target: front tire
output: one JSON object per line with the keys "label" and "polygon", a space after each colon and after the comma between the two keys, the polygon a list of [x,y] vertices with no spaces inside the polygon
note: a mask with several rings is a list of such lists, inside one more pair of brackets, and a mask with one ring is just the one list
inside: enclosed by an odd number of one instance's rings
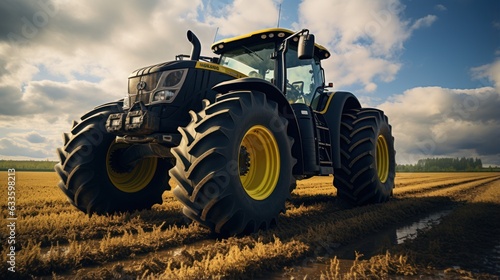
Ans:
{"label": "front tire", "polygon": [[64,147],[56,149],[61,162],[55,165],[55,170],[61,179],[58,185],[72,204],[82,211],[89,214],[101,214],[148,209],[157,203],[162,204],[162,193],[169,188],[168,182],[169,178],[168,171],[172,165],[167,159],[146,158],[142,160],[131,170],[122,170],[118,167],[120,162],[114,162],[118,153],[128,145],[115,143],[115,136],[107,132],[104,125],[110,114],[121,112],[121,102],[115,102],[98,107],[82,116],[82,122],[78,123],[74,122],[71,132],[63,134]]}
{"label": "front tire", "polygon": [[348,110],[342,115],[340,137],[341,163],[341,168],[334,170],[334,184],[337,189],[338,197],[352,205],[357,206],[388,201],[394,187],[395,169],[395,162],[394,139],[392,135],[392,130],[387,118],[382,111],[375,109],[367,108]]}
{"label": "front tire", "polygon": [[277,103],[267,99],[264,93],[253,91],[243,91],[220,95],[212,105],[205,100],[204,109],[198,113],[190,112],[193,120],[184,128],[179,129],[183,137],[179,146],[173,149],[173,153],[176,158],[176,166],[170,170],[170,175],[179,183],[172,193],[184,204],[183,212],[186,216],[209,228],[214,232],[226,235],[248,233],[267,228],[276,222],[280,212],[285,212],[285,201],[289,196],[289,188],[292,178],[292,168],[296,161],[291,154],[292,139],[287,136],[287,120],[279,115]]}

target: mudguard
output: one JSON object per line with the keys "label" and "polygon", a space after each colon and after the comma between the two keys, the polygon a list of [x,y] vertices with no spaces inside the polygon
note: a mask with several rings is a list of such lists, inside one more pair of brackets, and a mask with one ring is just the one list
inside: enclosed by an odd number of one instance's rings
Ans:
{"label": "mudguard", "polygon": [[341,168],[340,145],[340,131],[341,121],[342,115],[345,110],[362,108],[358,100],[352,93],[348,92],[341,91],[337,91],[332,93],[329,95],[325,105],[323,108],[318,108],[317,113],[322,114],[327,123],[330,132],[330,136],[333,149],[332,150],[333,168]]}

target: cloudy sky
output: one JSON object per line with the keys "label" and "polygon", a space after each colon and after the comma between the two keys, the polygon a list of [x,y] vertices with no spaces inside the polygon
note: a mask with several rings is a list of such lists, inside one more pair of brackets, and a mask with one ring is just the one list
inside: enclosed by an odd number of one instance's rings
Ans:
{"label": "cloudy sky", "polygon": [[383,108],[390,119],[396,137],[397,163],[413,163],[424,157],[480,157],[485,165],[500,165],[500,36],[500,2],[485,0],[274,0],[181,0],[133,1],[3,0],[0,4],[0,159],[56,159],[55,148],[61,145],[61,133],[69,130],[71,121],[97,105],[120,98],[126,94],[128,73],[140,67],[174,59],[176,54],[190,54],[191,44],[185,39],[188,28],[197,34],[203,44],[203,55],[210,55],[209,47],[213,41],[259,29],[279,26],[291,29],[309,28],[316,36],[316,42],[326,46],[333,56],[324,62],[327,81],[334,83],[336,89],[353,91],[365,105]]}

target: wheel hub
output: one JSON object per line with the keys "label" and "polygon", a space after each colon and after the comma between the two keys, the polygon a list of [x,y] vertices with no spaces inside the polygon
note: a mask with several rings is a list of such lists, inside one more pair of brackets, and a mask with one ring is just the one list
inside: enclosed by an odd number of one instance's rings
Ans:
{"label": "wheel hub", "polygon": [[145,188],[150,183],[154,176],[156,171],[158,162],[157,158],[146,158],[137,163],[131,170],[128,170],[126,166],[123,166],[121,158],[122,157],[121,153],[125,151],[128,146],[127,144],[111,143],[105,159],[108,178],[111,182],[118,190],[129,193],[133,193],[138,192]]}
{"label": "wheel hub", "polygon": [[240,176],[246,176],[250,168],[250,156],[246,147],[245,146],[241,146],[239,152],[239,172]]}
{"label": "wheel hub", "polygon": [[112,171],[118,174],[121,174],[130,172],[133,168],[128,167],[124,165],[120,159],[123,152],[123,149],[118,149],[111,151],[109,159],[109,164]]}

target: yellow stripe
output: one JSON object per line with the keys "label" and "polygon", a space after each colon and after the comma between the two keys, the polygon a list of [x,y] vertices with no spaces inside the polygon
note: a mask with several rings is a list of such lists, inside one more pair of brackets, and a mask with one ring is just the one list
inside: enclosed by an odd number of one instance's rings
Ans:
{"label": "yellow stripe", "polygon": [[199,60],[196,64],[195,68],[213,71],[223,73],[232,76],[236,78],[240,78],[247,77],[247,75],[243,74],[242,73],[235,70],[218,64],[200,61]]}
{"label": "yellow stripe", "polygon": [[326,105],[323,110],[318,113],[323,114],[325,114],[327,111],[330,105],[331,100],[332,100],[335,93],[333,92],[328,98]]}

